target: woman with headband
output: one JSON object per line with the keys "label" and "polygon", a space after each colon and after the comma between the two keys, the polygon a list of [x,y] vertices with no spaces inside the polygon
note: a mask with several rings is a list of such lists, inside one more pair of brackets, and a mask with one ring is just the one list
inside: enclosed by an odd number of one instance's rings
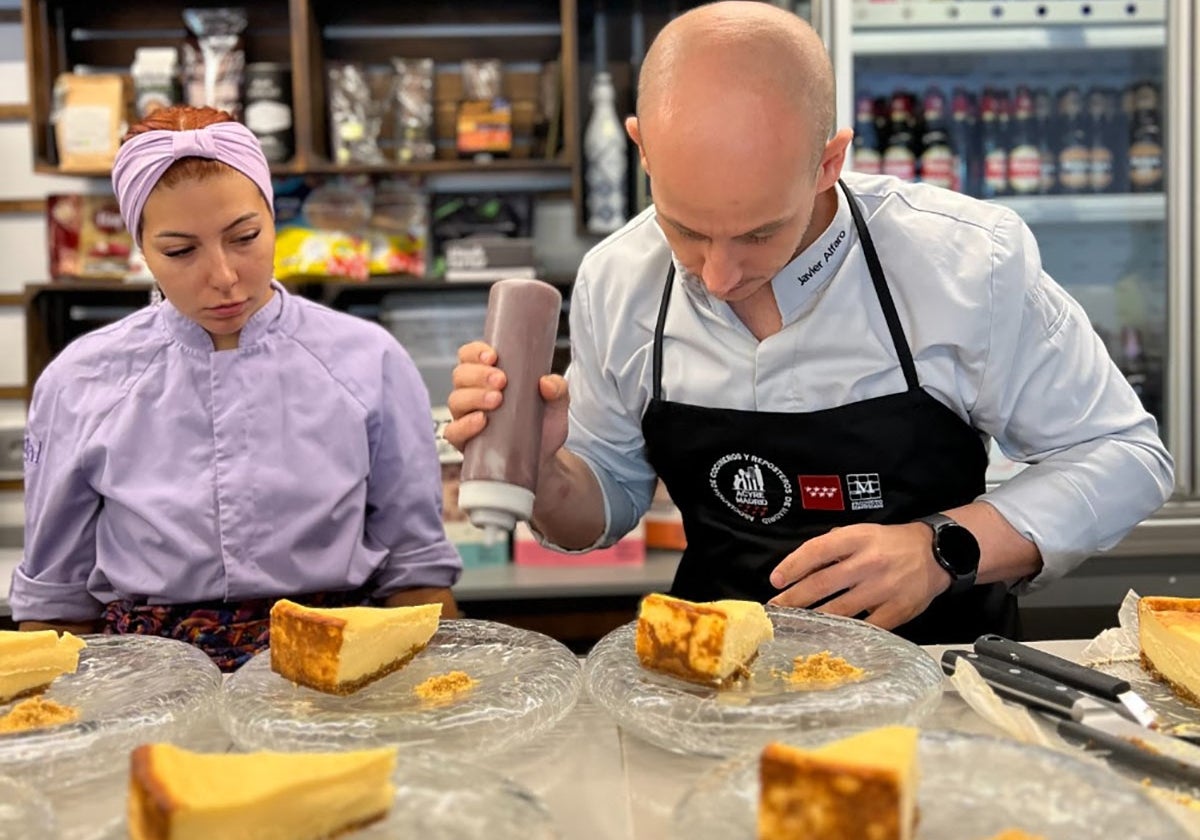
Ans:
{"label": "woman with headband", "polygon": [[273,195],[268,164],[253,134],[222,111],[179,107],[159,111],[130,131],[113,167],[113,184],[125,222],[166,300],[75,340],[46,369],[36,384],[27,424],[25,551],[10,592],[13,616],[21,628],[162,635],[198,644],[225,670],[233,670],[267,644],[268,613],[273,600],[285,596],[314,606],[444,604],[443,616],[457,614],[450,590],[462,565],[442,526],[440,473],[428,394],[410,357],[381,327],[292,295],[273,280]]}

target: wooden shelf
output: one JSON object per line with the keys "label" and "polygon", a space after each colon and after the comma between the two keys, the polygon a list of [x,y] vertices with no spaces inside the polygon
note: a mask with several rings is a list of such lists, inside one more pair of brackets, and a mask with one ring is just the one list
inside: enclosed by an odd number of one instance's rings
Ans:
{"label": "wooden shelf", "polygon": [[467,160],[437,160],[404,164],[387,163],[375,165],[367,164],[337,164],[329,161],[315,162],[306,168],[306,172],[318,174],[390,174],[394,175],[417,174],[433,174],[541,172],[569,172],[573,165],[567,160],[518,159],[499,158],[492,161],[483,163]]}
{"label": "wooden shelf", "polygon": [[[36,160],[33,165],[33,171],[39,174],[54,175],[59,175],[71,177],[96,178],[111,179],[111,169],[97,169],[64,171],[59,167],[44,160]],[[280,164],[272,164],[270,168],[273,175],[280,176],[303,174],[309,171],[296,161]]]}
{"label": "wooden shelf", "polygon": [[[574,180],[579,140],[574,100],[576,0],[518,0],[498,5],[487,0],[446,0],[425,4],[398,4],[390,0],[266,0],[246,6],[249,21],[244,34],[246,62],[282,62],[292,69],[291,100],[295,141],[294,160],[271,167],[276,176],[316,174],[418,175],[571,175],[530,183],[531,191],[557,192]],[[395,56],[427,56],[435,60],[434,110],[437,142],[441,147],[454,139],[447,136],[447,109],[462,98],[461,63],[464,59],[495,58],[505,63],[505,94],[513,104],[514,146],[543,154],[534,132],[541,69],[560,62],[563,97],[554,159],[501,159],[488,163],[442,159],[423,163],[340,166],[332,162],[326,76],[332,62],[351,61],[365,68],[390,65]],[[135,0],[110,8],[64,0],[23,0],[31,127],[35,147],[34,171],[43,174],[108,179],[109,170],[64,171],[57,166],[49,122],[54,82],[58,75],[84,65],[90,71],[128,72],[137,47],[179,45],[184,35],[182,10],[195,4],[189,0]],[[389,139],[390,121],[381,133],[381,142]]]}
{"label": "wooden shelf", "polygon": [[[276,176],[285,176],[311,174],[334,175],[338,174],[353,175],[398,175],[461,174],[544,172],[571,172],[572,162],[564,160],[498,158],[492,161],[483,163],[470,160],[437,160],[405,164],[393,163],[371,164],[339,164],[325,160],[317,161],[307,165],[297,162],[271,165],[271,173]],[[105,169],[77,171],[65,171],[54,165],[44,161],[36,161],[33,170],[40,174],[109,179],[112,171]]]}

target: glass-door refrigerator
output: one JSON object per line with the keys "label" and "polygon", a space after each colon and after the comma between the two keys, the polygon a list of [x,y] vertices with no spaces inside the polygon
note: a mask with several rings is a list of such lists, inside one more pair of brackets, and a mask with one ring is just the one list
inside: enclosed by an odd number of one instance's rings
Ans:
{"label": "glass-door refrigerator", "polygon": [[[1193,242],[1196,232],[1193,208],[1195,0],[816,0],[802,4],[831,49],[838,86],[838,125],[856,127],[855,144],[846,168],[926,181],[1012,207],[1034,230],[1046,270],[1082,304],[1117,364],[1154,416],[1177,465],[1176,497],[1162,513],[1128,540],[1154,554],[1200,544],[1194,477],[1195,400],[1192,332],[1195,321]],[[999,482],[1019,469],[993,446],[990,479]]]}

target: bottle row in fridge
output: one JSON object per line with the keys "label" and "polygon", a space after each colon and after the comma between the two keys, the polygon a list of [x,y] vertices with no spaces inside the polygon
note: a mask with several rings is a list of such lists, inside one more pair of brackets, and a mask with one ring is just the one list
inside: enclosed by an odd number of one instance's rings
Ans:
{"label": "bottle row in fridge", "polygon": [[1057,90],[1020,84],[1014,88],[987,86],[977,91],[961,85],[949,91],[931,85],[921,94],[899,88],[890,92],[859,91],[856,104],[853,168],[857,171],[889,174],[907,180],[925,182],[983,198],[1045,194],[1088,194],[1162,191],[1164,179],[1163,114],[1160,87],[1148,79],[1121,87],[1068,85]]}

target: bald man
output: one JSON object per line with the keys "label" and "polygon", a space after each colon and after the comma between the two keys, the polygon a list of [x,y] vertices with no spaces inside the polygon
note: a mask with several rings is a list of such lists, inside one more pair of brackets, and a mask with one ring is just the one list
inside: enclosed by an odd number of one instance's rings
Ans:
{"label": "bald man", "polygon": [[[1081,308],[1043,272],[1034,236],[1012,211],[940,189],[880,176],[840,175],[852,133],[834,129],[834,83],[829,59],[814,30],[794,15],[762,2],[718,2],[678,16],[656,38],[641,69],[638,115],[626,123],[653,187],[654,205],[594,248],[580,266],[571,307],[572,362],[566,378],[547,376],[540,385],[547,407],[533,524],[548,543],[567,551],[610,544],[637,524],[661,477],[683,516],[688,542],[671,591],[690,599],[746,598],[864,618],[921,643],[957,642],[991,631],[1018,637],[1015,591],[1047,584],[1096,551],[1110,547],[1166,500],[1173,488],[1173,466],[1152,418],[1112,362]],[[445,437],[460,449],[485,426],[487,413],[501,403],[504,380],[491,348],[476,342],[461,348]],[[988,438],[1029,467],[996,489],[985,488]]]}

